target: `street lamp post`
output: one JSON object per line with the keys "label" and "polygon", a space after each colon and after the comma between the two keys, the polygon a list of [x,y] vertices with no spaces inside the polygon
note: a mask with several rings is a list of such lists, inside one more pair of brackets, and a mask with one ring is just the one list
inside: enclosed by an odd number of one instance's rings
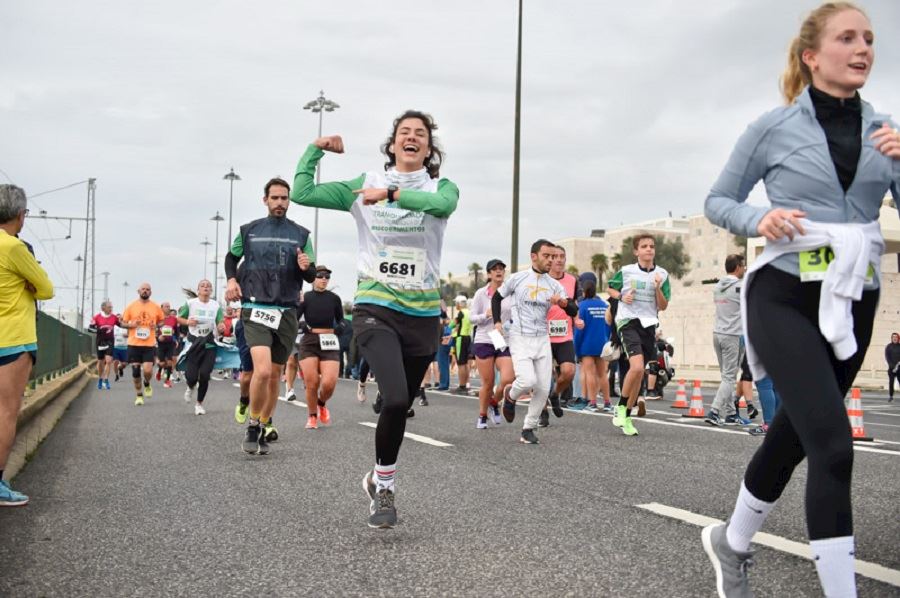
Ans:
{"label": "street lamp post", "polygon": [[124,310],[127,305],[127,289],[129,285],[128,281],[124,281],[123,284],[123,298],[122,309]]}
{"label": "street lamp post", "polygon": [[227,242],[230,243],[232,239],[232,226],[233,204],[233,187],[234,181],[238,181],[242,180],[240,176],[234,172],[233,166],[228,173],[222,178],[229,181],[230,188],[229,197],[228,235]]}
{"label": "street lamp post", "polygon": [[108,287],[110,272],[105,271],[100,273],[104,278],[104,284],[103,301],[110,301],[109,294],[109,285]]}
{"label": "street lamp post", "polygon": [[213,244],[209,241],[207,236],[200,244],[204,246],[204,262],[203,279],[208,279],[208,247]]}
{"label": "street lamp post", "polygon": [[218,298],[218,269],[219,259],[218,261],[219,253],[219,223],[225,220],[217,211],[214,217],[210,219],[216,223],[215,244],[215,253],[213,262],[214,266],[214,275],[213,279],[214,283],[213,296],[214,300]]}
{"label": "street lamp post", "polygon": [[[332,112],[341,107],[336,102],[326,99],[324,95],[324,91],[320,90],[320,94],[316,99],[309,102],[303,106],[303,110],[309,110],[313,113],[318,113],[319,117],[318,128],[318,137],[322,137],[322,122],[323,112]],[[318,258],[318,242],[319,238],[318,231],[319,209],[315,207],[314,214],[314,232],[313,249],[317,260]],[[321,161],[317,164],[316,177],[316,185],[320,184],[321,166]]]}
{"label": "street lamp post", "polygon": [[522,0],[519,0],[518,5],[517,59],[516,64],[516,82],[514,128],[514,153],[512,207],[511,256],[510,268],[513,273],[517,271],[518,259],[519,215],[519,174],[520,152],[521,90],[522,39]]}
{"label": "street lamp post", "polygon": [[82,312],[83,310],[83,303],[79,305],[79,291],[81,288],[79,285],[78,274],[81,269],[81,264],[85,261],[80,254],[74,260],[76,263],[76,298],[75,302],[76,320],[76,330],[83,330]]}

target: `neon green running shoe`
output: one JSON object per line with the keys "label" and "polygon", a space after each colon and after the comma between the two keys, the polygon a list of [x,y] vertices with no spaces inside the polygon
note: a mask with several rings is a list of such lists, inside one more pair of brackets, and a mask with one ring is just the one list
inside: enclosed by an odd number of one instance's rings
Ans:
{"label": "neon green running shoe", "polygon": [[153,395],[153,391],[151,386],[147,385],[143,387],[143,397],[146,399],[150,399]]}
{"label": "neon green running shoe", "polygon": [[263,434],[268,442],[274,442],[278,440],[278,434],[277,430],[270,420],[270,423],[265,425],[263,430]]}
{"label": "neon green running shoe", "polygon": [[236,406],[234,415],[235,421],[239,424],[243,425],[247,420],[247,412],[249,406],[240,403]]}
{"label": "neon green running shoe", "polygon": [[137,406],[140,406],[144,404],[144,399],[142,395],[138,395],[135,400],[134,404]]}
{"label": "neon green running shoe", "polygon": [[617,405],[615,409],[615,414],[612,421],[613,425],[617,427],[623,427],[626,416],[626,406],[622,405]]}
{"label": "neon green running shoe", "polygon": [[637,436],[638,432],[634,426],[631,417],[626,417],[624,420],[624,424],[622,428],[623,433],[627,436]]}

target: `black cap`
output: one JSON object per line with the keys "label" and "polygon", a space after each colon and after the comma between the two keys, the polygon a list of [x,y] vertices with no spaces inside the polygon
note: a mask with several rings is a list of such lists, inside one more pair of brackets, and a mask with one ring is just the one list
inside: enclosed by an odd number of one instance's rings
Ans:
{"label": "black cap", "polygon": [[502,266],[502,267],[506,268],[506,264],[501,260],[496,258],[488,261],[486,267],[486,271],[489,272],[498,266]]}
{"label": "black cap", "polygon": [[316,268],[316,273],[325,272],[329,274],[333,272],[324,265],[317,265]]}

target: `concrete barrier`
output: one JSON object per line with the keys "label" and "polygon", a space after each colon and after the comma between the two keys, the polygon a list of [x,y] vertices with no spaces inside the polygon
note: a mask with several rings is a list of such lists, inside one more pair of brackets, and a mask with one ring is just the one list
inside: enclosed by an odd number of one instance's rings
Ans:
{"label": "concrete barrier", "polygon": [[24,467],[31,455],[56,425],[70,403],[81,393],[92,378],[91,372],[96,360],[91,360],[56,378],[40,385],[24,398],[17,420],[17,431],[16,438],[5,469],[6,479],[11,479]]}

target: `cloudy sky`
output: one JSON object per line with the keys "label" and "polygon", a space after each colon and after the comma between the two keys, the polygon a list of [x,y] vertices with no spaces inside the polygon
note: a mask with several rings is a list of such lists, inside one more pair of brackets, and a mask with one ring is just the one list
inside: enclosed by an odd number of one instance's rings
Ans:
{"label": "cloudy sky", "polygon": [[[152,282],[155,300],[181,301],[180,286],[194,286],[204,273],[203,240],[215,241],[214,213],[228,214],[228,183],[221,178],[233,166],[243,180],[235,185],[233,226],[265,215],[261,187],[270,176],[292,177],[298,156],[317,134],[317,118],[300,108],[322,90],[342,108],[325,116],[324,133],[343,135],[347,152],[323,160],[323,180],[348,179],[383,165],[378,146],[390,132],[391,119],[409,107],[433,113],[447,158],[442,173],[461,187],[460,205],[447,227],[443,272],[463,273],[470,262],[510,256],[510,241],[516,16],[516,1],[392,1],[152,2],[32,0],[0,3],[0,182],[12,181],[34,194],[97,177],[97,272],[110,271],[110,294],[118,310],[143,279]],[[780,103],[777,83],[789,41],[815,0],[650,0],[610,3],[585,0],[525,1],[524,20],[520,259],[533,238],[588,235],[591,230],[662,216],[700,213],[704,196],[748,122]],[[900,113],[900,1],[864,1],[876,35],[876,65],[862,96],[884,112]],[[66,224],[29,220],[24,232],[59,287],[74,287],[76,256],[83,252],[83,223],[76,223],[70,240]],[[321,211],[319,229],[319,261],[332,267],[338,294],[348,300],[355,287],[356,229],[349,214]],[[35,197],[29,207],[56,216],[84,216],[86,186]],[[313,210],[294,205],[288,215],[312,230]],[[65,307],[74,305],[74,290],[59,289],[57,301]],[[226,244],[227,219],[220,228],[221,252]]]}

